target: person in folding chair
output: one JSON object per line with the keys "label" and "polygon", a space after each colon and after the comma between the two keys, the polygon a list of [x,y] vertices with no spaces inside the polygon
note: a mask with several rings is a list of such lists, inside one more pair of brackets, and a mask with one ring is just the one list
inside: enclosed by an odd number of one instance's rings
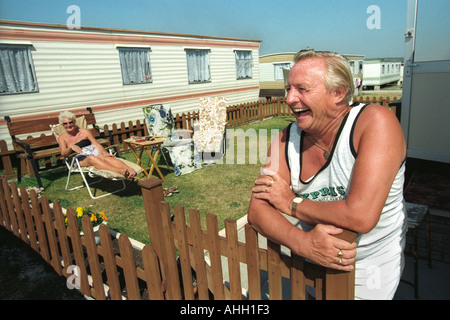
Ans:
{"label": "person in folding chair", "polygon": [[76,118],[74,114],[67,111],[65,111],[59,114],[59,122],[63,125],[67,132],[58,137],[58,141],[61,151],[61,155],[67,158],[74,152],[77,153],[76,157],[80,166],[85,167],[93,166],[98,169],[103,170],[108,170],[116,172],[131,180],[136,175],[136,171],[125,163],[116,158],[116,157],[105,150],[96,140],[89,129],[79,128],[76,124]]}

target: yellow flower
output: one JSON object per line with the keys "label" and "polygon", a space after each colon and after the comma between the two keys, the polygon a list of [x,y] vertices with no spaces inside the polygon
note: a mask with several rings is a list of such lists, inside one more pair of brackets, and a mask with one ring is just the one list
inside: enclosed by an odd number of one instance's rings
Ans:
{"label": "yellow flower", "polygon": [[96,222],[97,220],[97,216],[96,218],[95,214],[91,214],[90,220],[93,222]]}
{"label": "yellow flower", "polygon": [[79,207],[76,209],[77,215],[77,217],[81,217],[83,216],[83,212],[84,212],[83,208]]}

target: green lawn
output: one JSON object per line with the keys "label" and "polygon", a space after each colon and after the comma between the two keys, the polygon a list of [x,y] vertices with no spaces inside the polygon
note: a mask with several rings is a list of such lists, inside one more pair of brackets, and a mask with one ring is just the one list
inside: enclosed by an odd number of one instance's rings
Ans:
{"label": "green lawn", "polygon": [[[163,184],[164,188],[176,186],[180,192],[165,198],[172,210],[175,205],[183,206],[187,212],[191,209],[196,209],[200,211],[202,218],[207,212],[218,215],[219,229],[224,228],[224,219],[230,218],[236,220],[247,214],[248,206],[254,182],[266,157],[258,155],[252,158],[251,154],[267,150],[267,146],[262,146],[261,150],[255,148],[254,144],[260,141],[257,135],[266,133],[260,129],[267,129],[268,135],[267,144],[269,144],[271,130],[281,130],[294,120],[293,117],[275,117],[261,122],[257,122],[240,127],[232,128],[236,136],[248,136],[245,146],[245,163],[238,163],[237,155],[242,153],[243,142],[237,137],[233,144],[235,152],[228,150],[221,164],[206,166],[199,170],[188,174],[176,177],[173,172],[168,170],[162,158],[159,159],[159,165],[167,181]],[[127,182],[127,189],[117,194],[95,200],[91,199],[85,188],[69,192],[64,191],[66,180],[66,169],[41,173],[45,189],[44,193],[51,202],[58,201],[64,207],[92,206],[94,210],[103,211],[108,215],[108,227],[144,243],[149,243],[149,239],[141,191],[136,182]],[[30,179],[26,179],[21,182],[26,186],[36,186],[36,182]],[[112,182],[101,183],[100,194],[110,186]],[[131,160],[135,158],[130,153],[120,155]],[[73,179],[81,183],[80,175],[76,175]],[[156,170],[152,176],[157,177]]]}

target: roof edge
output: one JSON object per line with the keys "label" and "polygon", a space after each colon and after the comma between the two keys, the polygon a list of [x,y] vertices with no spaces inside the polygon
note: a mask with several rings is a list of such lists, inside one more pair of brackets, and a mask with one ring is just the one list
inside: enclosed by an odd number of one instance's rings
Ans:
{"label": "roof edge", "polygon": [[[174,33],[162,32],[139,30],[120,29],[114,28],[90,27],[81,26],[81,29],[69,29],[73,31],[82,31],[105,32],[115,33],[120,32],[147,35],[174,36],[185,37],[200,38],[207,39],[228,40],[232,41],[253,42],[261,43],[263,40],[246,39],[227,37],[212,36],[200,35],[188,34]],[[43,23],[30,22],[7,20],[0,20],[0,25],[7,25],[29,27],[41,27],[59,29],[68,29],[67,27],[66,25]]]}

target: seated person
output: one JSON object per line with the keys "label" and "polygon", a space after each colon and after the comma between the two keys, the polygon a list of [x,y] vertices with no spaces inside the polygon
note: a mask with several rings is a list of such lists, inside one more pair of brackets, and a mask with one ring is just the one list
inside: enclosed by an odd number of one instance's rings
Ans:
{"label": "seated person", "polygon": [[133,178],[137,174],[134,170],[121,161],[115,158],[115,156],[107,152],[96,140],[88,129],[79,128],[76,124],[76,118],[74,114],[65,110],[59,116],[59,123],[63,125],[67,132],[59,136],[58,141],[62,156],[67,157],[72,153],[75,152],[80,165],[83,167],[93,166],[98,169],[103,170],[108,170],[116,172],[124,176],[129,179]]}

